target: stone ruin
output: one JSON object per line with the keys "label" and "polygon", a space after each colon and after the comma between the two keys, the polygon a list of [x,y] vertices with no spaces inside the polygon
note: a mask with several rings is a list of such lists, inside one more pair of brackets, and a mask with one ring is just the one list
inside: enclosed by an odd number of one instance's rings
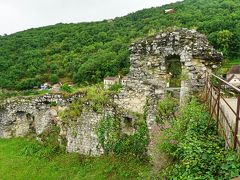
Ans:
{"label": "stone ruin", "polygon": [[[150,131],[150,139],[152,136],[151,131],[154,127],[155,123],[155,111],[157,103],[162,99],[167,92],[172,92],[183,103],[186,96],[198,91],[202,90],[205,81],[204,77],[206,69],[210,70],[217,67],[220,63],[222,59],[222,54],[213,49],[205,36],[193,30],[182,29],[175,31],[161,33],[154,37],[147,38],[130,46],[130,72],[127,78],[124,78],[124,86],[121,92],[116,95],[113,100],[121,112],[120,116],[133,128],[134,119],[128,112],[144,114],[147,108],[147,115],[146,122]],[[107,114],[112,114],[116,113],[113,107],[106,107],[101,114],[94,111],[86,104],[83,109],[81,114],[78,118],[74,127],[65,125],[60,119],[59,113],[66,108],[73,102],[75,98],[83,98],[85,94],[76,94],[71,97],[66,97],[56,94],[48,94],[40,97],[10,99],[0,103],[0,138],[8,138],[18,136],[24,136],[30,133],[34,133],[37,137],[50,127],[51,124],[56,124],[60,129],[59,138],[63,137],[66,141],[66,148],[67,152],[75,152],[88,155],[96,156],[104,153],[103,148],[99,144],[96,133],[96,127],[103,117]],[[134,129],[123,128],[122,133],[134,133]],[[124,127],[124,124],[120,126]]]}
{"label": "stone ruin", "polygon": [[[46,94],[41,96],[33,97],[19,97],[5,100],[0,103],[0,138],[22,137],[30,135],[35,136],[37,140],[41,141],[41,135],[46,131],[50,130],[51,125],[56,125],[60,129],[58,140],[60,144],[66,143],[66,152],[75,152],[80,154],[96,156],[97,155],[103,154],[103,150],[99,144],[96,133],[95,134],[95,129],[99,121],[104,117],[104,113],[99,114],[90,109],[87,104],[85,105],[83,111],[77,120],[76,126],[74,127],[66,125],[62,122],[59,114],[71,104],[75,99],[80,98],[84,98],[85,94],[83,93],[77,93],[67,97],[61,94]],[[108,112],[108,109],[105,111]]]}
{"label": "stone ruin", "polygon": [[[206,36],[194,30],[181,29],[179,30],[161,33],[154,37],[147,38],[132,44],[129,49],[131,54],[130,57],[130,71],[124,87],[116,100],[119,105],[126,109],[141,113],[143,113],[146,103],[149,107],[149,109],[147,122],[150,128],[155,119],[154,114],[154,109],[158,101],[162,99],[167,92],[171,92],[177,96],[182,104],[185,99],[185,97],[199,91],[203,90],[205,79],[205,74],[206,70],[210,71],[215,68],[217,68],[223,58],[222,53],[216,51],[209,43]],[[180,74],[175,74],[177,70]],[[175,78],[172,84],[171,82],[170,81]]]}

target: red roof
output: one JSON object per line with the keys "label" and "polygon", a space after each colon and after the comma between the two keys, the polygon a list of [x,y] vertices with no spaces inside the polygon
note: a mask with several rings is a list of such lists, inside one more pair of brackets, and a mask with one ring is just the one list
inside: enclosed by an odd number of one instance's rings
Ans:
{"label": "red roof", "polygon": [[113,80],[111,81],[118,79],[115,77],[107,77],[103,79],[106,80]]}

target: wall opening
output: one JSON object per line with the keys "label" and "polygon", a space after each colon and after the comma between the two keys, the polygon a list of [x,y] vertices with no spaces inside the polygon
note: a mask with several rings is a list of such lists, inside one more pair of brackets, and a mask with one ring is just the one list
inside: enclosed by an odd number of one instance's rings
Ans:
{"label": "wall opening", "polygon": [[176,88],[177,87],[181,87],[181,83],[182,69],[182,63],[180,61],[180,56],[178,55],[170,55],[172,56],[167,56],[166,59],[166,63],[168,78],[168,87]]}
{"label": "wall opening", "polygon": [[20,119],[24,118],[24,117],[26,113],[22,111],[17,111],[16,113],[16,117]]}
{"label": "wall opening", "polygon": [[35,133],[36,131],[34,124],[35,121],[35,117],[28,113],[29,114],[26,114],[27,121],[29,122],[29,129],[31,133]]}
{"label": "wall opening", "polygon": [[132,115],[126,115],[128,116],[124,116],[121,123],[122,131],[123,134],[131,135],[134,134],[135,130],[134,125],[134,117],[130,116]]}
{"label": "wall opening", "polygon": [[133,118],[131,117],[124,117],[124,121],[125,127],[132,127],[133,125]]}
{"label": "wall opening", "polygon": [[17,111],[16,114],[16,120],[18,124],[25,125],[25,129],[24,133],[26,134],[27,133],[35,133],[36,131],[35,126],[34,128],[35,117],[29,113],[21,111]]}

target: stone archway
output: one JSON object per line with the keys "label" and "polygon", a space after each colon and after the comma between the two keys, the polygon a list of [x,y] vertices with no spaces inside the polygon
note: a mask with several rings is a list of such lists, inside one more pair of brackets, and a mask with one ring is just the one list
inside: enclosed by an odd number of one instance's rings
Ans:
{"label": "stone archway", "polygon": [[182,63],[180,60],[180,55],[173,54],[175,55],[170,55],[165,57],[166,67],[167,74],[169,79],[167,80],[169,81],[167,85],[167,87],[177,88],[181,87],[181,83],[182,69],[183,64]]}
{"label": "stone archway", "polygon": [[[128,75],[127,81],[116,102],[122,107],[135,112],[144,113],[144,107],[146,103],[150,107],[148,121],[154,121],[154,109],[158,101],[162,99],[169,90],[167,82],[169,72],[175,76],[169,84],[172,89],[177,89],[180,100],[180,104],[187,100],[187,97],[195,93],[202,91],[205,81],[205,70],[211,70],[214,66],[216,67],[222,60],[222,54],[214,49],[209,43],[206,36],[194,30],[180,29],[179,30],[160,33],[154,37],[149,37],[132,44],[129,48],[130,52],[130,71]],[[178,67],[179,71],[175,71],[174,66]],[[173,67],[174,71],[169,70]]]}

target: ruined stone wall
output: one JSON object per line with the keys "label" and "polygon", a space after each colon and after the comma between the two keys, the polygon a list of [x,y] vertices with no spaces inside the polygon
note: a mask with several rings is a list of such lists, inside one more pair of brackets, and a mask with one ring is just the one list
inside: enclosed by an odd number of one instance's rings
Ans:
{"label": "ruined stone wall", "polygon": [[[65,110],[70,108],[71,103],[75,103],[84,98],[85,100],[86,94],[82,93],[78,93],[69,97],[65,97],[60,94],[48,94],[36,97],[20,97],[0,102],[0,138],[5,138],[31,136],[35,137],[40,141],[44,141],[42,138],[45,132],[50,132],[51,136],[51,128],[53,125],[59,128],[60,132],[58,138],[59,144],[66,146],[66,152],[74,152],[85,155],[96,156],[103,154],[104,150],[99,141],[97,134],[97,129],[101,120],[110,115],[115,121],[116,119],[120,122],[118,130],[125,134],[129,135],[135,133],[134,124],[132,124],[132,127],[127,127],[124,122],[124,118],[130,115],[113,104],[111,104],[113,97],[106,106],[101,107],[100,113],[93,109],[91,100],[85,102],[81,105],[81,109],[78,109],[80,113],[75,118],[68,117],[65,119],[62,118],[62,113],[66,114]],[[131,123],[133,123],[135,119],[133,118]]]}
{"label": "ruined stone wall", "polygon": [[0,103],[0,138],[6,138],[16,136],[24,136],[31,131],[37,134],[41,134],[51,122],[52,120],[57,114],[58,109],[52,107],[51,102],[59,106],[59,108],[66,106],[68,100],[63,98],[61,95],[45,95],[38,97],[34,98],[18,97],[20,98],[9,99],[5,101]]}
{"label": "ruined stone wall", "polygon": [[47,95],[32,98],[22,97],[12,99],[1,102],[0,107],[0,138],[22,137],[29,135],[34,135],[39,140],[41,140],[41,134],[45,131],[49,129],[52,124],[60,127],[60,131],[59,138],[64,138],[66,141],[66,148],[67,152],[75,152],[86,155],[99,155],[103,153],[103,150],[99,144],[95,130],[98,123],[102,118],[104,114],[99,114],[93,111],[89,108],[84,108],[81,115],[78,119],[74,127],[66,125],[62,122],[59,115],[64,109],[68,108],[68,105],[77,98],[82,98],[85,94],[76,94],[72,96],[67,98],[62,95],[47,94]]}
{"label": "ruined stone wall", "polygon": [[85,104],[80,114],[75,121],[69,120],[68,124],[62,125],[61,127],[61,131],[60,136],[65,137],[67,142],[66,147],[67,152],[74,152],[85,155],[97,156],[103,154],[104,150],[101,145],[98,138],[97,133],[97,129],[101,120],[109,115],[114,116],[115,114],[113,113],[115,113],[114,109],[110,107],[106,107],[101,110],[101,112],[97,112],[92,109],[92,108],[89,104]]}
{"label": "ruined stone wall", "polygon": [[217,52],[209,43],[206,36],[194,30],[182,29],[174,31],[166,32],[159,34],[154,37],[149,37],[131,45],[129,49],[131,53],[130,58],[130,71],[124,88],[115,101],[122,107],[136,112],[143,113],[146,102],[149,110],[148,119],[149,127],[154,121],[154,115],[156,103],[168,92],[167,81],[169,75],[167,71],[168,61],[168,57],[175,56],[179,56],[180,62],[181,62],[182,76],[181,86],[179,89],[181,102],[184,102],[185,97],[195,92],[202,90],[205,80],[205,71],[217,68],[223,58],[221,53]]}
{"label": "ruined stone wall", "polygon": [[66,148],[67,152],[75,152],[80,154],[96,156],[104,153],[103,149],[99,143],[98,138],[96,132],[96,128],[101,120],[104,116],[104,113],[100,114],[93,111],[87,108],[84,108],[81,114],[77,119],[77,121],[74,127],[70,126],[67,126],[64,133],[60,134],[65,136],[67,141],[67,145]]}

